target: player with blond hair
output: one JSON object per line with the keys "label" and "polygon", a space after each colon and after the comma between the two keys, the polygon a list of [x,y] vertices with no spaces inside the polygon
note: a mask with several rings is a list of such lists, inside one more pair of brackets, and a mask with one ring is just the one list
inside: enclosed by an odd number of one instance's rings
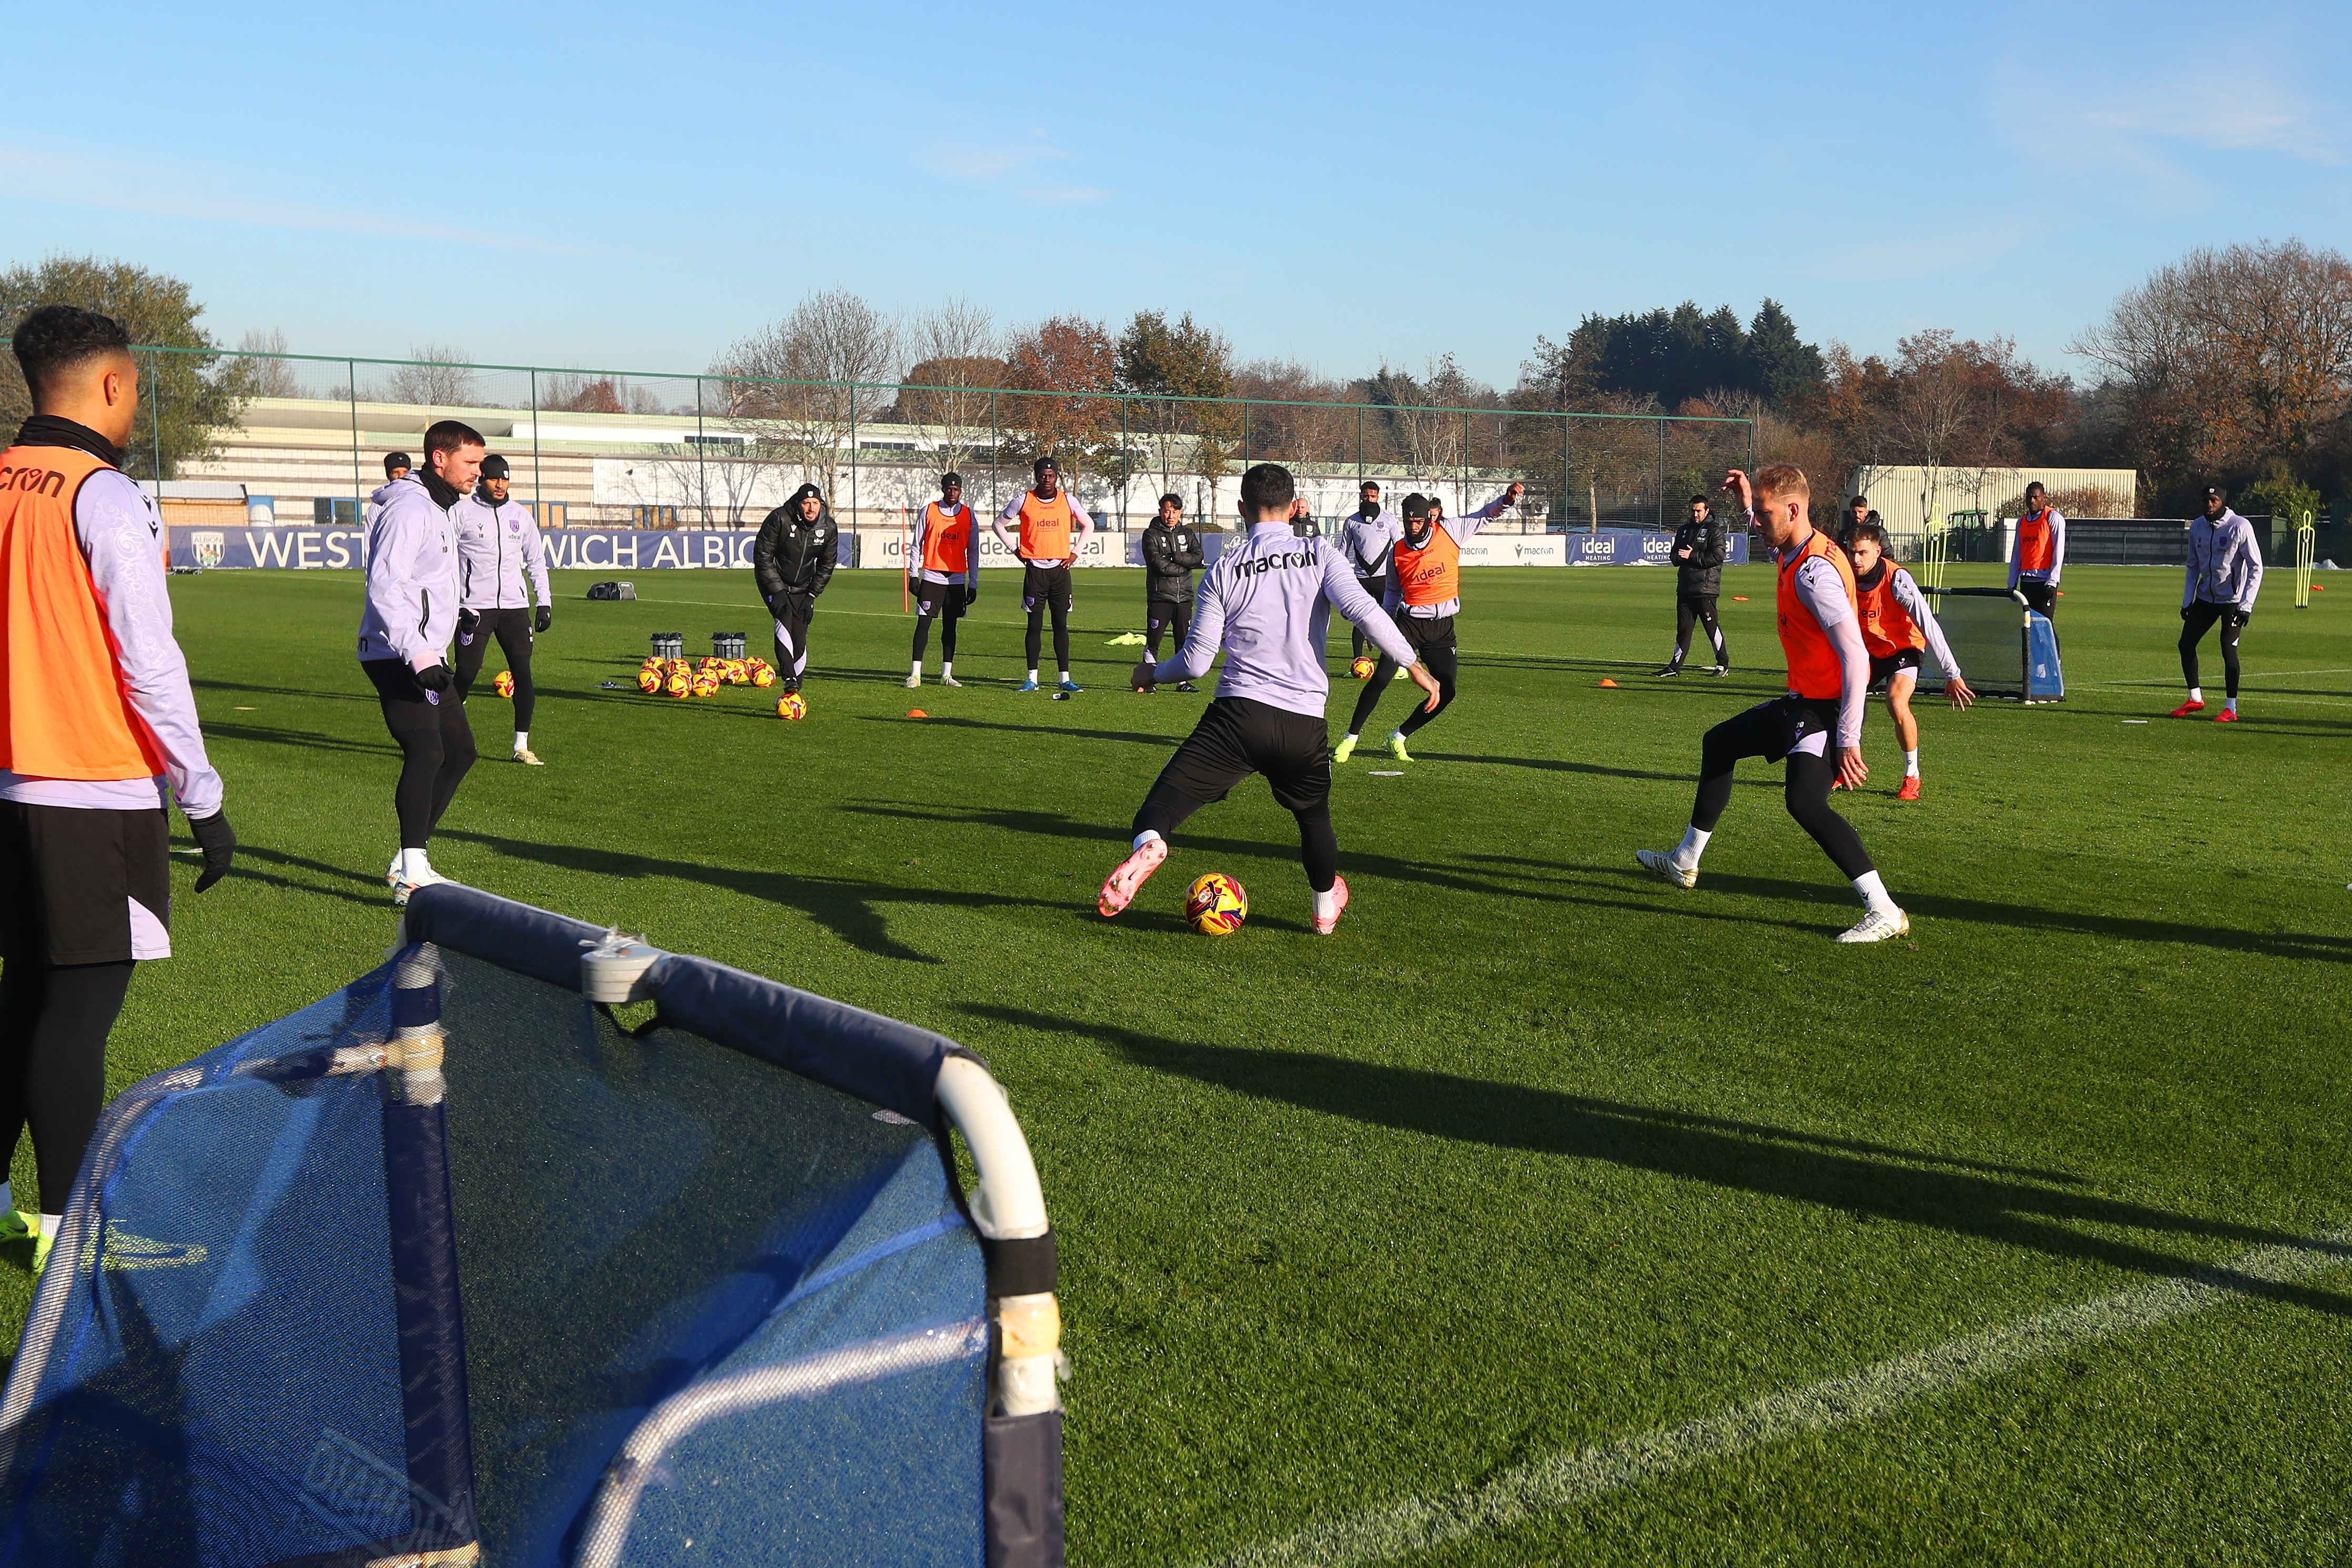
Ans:
{"label": "player with blond hair", "polygon": [[1741,470],[1730,470],[1725,487],[1738,490],[1753,526],[1778,552],[1777,601],[1779,632],[1788,663],[1788,692],[1713,727],[1704,738],[1701,775],[1687,833],[1674,851],[1639,850],[1635,858],[1643,867],[1679,889],[1696,886],[1700,857],[1730,798],[1736,763],[1748,756],[1786,763],[1784,799],[1788,810],[1852,882],[1865,906],[1864,918],[1837,939],[1843,943],[1876,942],[1908,933],[1908,917],[1893,900],[1856,832],[1828,803],[1832,784],[1856,789],[1869,774],[1860,749],[1870,671],[1853,566],[1830,535],[1815,531],[1809,517],[1809,481],[1795,466],[1774,464],[1750,479]]}

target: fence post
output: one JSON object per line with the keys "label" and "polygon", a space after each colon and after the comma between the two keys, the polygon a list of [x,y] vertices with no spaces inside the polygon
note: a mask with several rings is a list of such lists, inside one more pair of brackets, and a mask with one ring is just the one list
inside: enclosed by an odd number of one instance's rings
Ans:
{"label": "fence post", "polygon": [[161,486],[164,479],[161,445],[160,424],[163,403],[162,388],[155,353],[151,350],[149,356],[149,382],[154,392],[151,405],[151,422],[158,515],[161,515]]}
{"label": "fence post", "polygon": [[[997,449],[1001,443],[998,420],[997,394],[992,390],[990,399],[991,423],[992,429],[991,437],[990,506],[992,512],[999,510],[997,467]],[[975,550],[978,543],[977,533],[975,530]]]}
{"label": "fence post", "polygon": [[856,384],[853,383],[849,388],[850,499],[849,514],[851,529],[855,530],[859,496],[858,483]]}
{"label": "fence post", "polygon": [[1466,515],[1470,510],[1467,500],[1471,458],[1471,416],[1465,409],[1463,416],[1464,439],[1460,479],[1457,485],[1458,494],[1457,515]]}
{"label": "fence post", "polygon": [[697,430],[698,487],[704,527],[708,529],[711,523],[708,494],[707,466],[707,441],[704,422],[702,378],[698,375],[695,379]]}
{"label": "fence post", "polygon": [[1657,530],[1664,531],[1664,504],[1666,434],[1666,421],[1662,417],[1657,423],[1658,452],[1655,503]]}
{"label": "fence post", "polygon": [[543,474],[541,458],[541,415],[537,396],[537,372],[534,366],[530,373],[530,398],[532,422],[533,506],[538,526],[543,530],[550,525],[543,487]]}
{"label": "fence post", "polygon": [[1131,477],[1129,471],[1129,399],[1123,395],[1120,399],[1121,419],[1119,455],[1120,458],[1119,510],[1122,536],[1127,531],[1129,521],[1129,488]]}
{"label": "fence post", "polygon": [[347,396],[350,402],[355,518],[363,522],[362,511],[366,491],[363,487],[359,426],[357,414],[355,361],[347,361]]}
{"label": "fence post", "polygon": [[1357,422],[1357,465],[1360,491],[1366,476],[1364,436],[1364,407],[1359,404]]}

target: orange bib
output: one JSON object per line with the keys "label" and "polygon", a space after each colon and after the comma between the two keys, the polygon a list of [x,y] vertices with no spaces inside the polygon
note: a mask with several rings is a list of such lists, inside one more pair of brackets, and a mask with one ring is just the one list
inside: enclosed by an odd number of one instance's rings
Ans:
{"label": "orange bib", "polygon": [[1402,539],[1393,546],[1392,553],[1402,602],[1408,605],[1436,605],[1460,597],[1460,544],[1443,525],[1433,525],[1425,542],[1416,549]]}
{"label": "orange bib", "polygon": [[74,502],[82,482],[110,467],[89,454],[65,447],[14,447],[0,454],[0,767],[28,776],[82,781],[151,779],[163,771],[159,745],[134,710],[74,525]]}
{"label": "orange bib", "polygon": [[960,506],[956,514],[946,513],[936,501],[926,504],[922,562],[923,569],[946,574],[968,572],[969,552],[973,531],[973,514],[969,507]]}
{"label": "orange bib", "polygon": [[1798,552],[1780,566],[1777,592],[1778,630],[1788,662],[1788,689],[1803,698],[1834,700],[1843,696],[1843,666],[1834,642],[1796,594],[1795,575],[1808,559],[1826,559],[1837,569],[1849,606],[1856,606],[1858,594],[1852,568],[1844,554],[1826,534],[1815,531]]}
{"label": "orange bib", "polygon": [[1033,491],[1025,494],[1019,509],[1017,535],[1020,555],[1029,560],[1058,562],[1071,557],[1070,544],[1074,523],[1067,493],[1059,490],[1051,500],[1041,500]]}
{"label": "orange bib", "polygon": [[1874,658],[1890,657],[1906,648],[1924,649],[1927,647],[1925,634],[1892,591],[1896,567],[1887,563],[1876,587],[1862,591],[1857,584],[1857,604],[1862,635],[1867,650]]}
{"label": "orange bib", "polygon": [[2041,511],[2020,519],[2016,546],[2018,566],[2023,572],[2046,572],[2051,569],[2054,556],[2054,541],[2048,508]]}

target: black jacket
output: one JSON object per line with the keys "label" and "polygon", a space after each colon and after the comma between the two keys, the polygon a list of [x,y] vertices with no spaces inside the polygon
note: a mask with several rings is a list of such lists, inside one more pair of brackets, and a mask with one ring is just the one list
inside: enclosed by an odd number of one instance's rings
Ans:
{"label": "black jacket", "polygon": [[1677,594],[1683,596],[1713,598],[1719,596],[1720,571],[1729,551],[1727,526],[1722,520],[1711,514],[1704,521],[1685,522],[1675,535],[1674,549],[1676,553],[1686,547],[1692,552],[1688,557],[1671,556],[1677,567]]}
{"label": "black jacket", "polygon": [[800,500],[819,493],[814,486],[804,485],[788,502],[769,513],[761,525],[753,551],[755,581],[763,602],[772,605],[779,595],[786,592],[813,598],[825,590],[836,567],[838,530],[828,510],[822,507],[814,522],[804,521],[800,515]]}
{"label": "black jacket", "polygon": [[1182,523],[1171,528],[1155,520],[1144,529],[1141,545],[1147,574],[1147,595],[1149,600],[1180,602],[1189,597],[1192,591],[1192,574],[1205,564],[1198,534]]}

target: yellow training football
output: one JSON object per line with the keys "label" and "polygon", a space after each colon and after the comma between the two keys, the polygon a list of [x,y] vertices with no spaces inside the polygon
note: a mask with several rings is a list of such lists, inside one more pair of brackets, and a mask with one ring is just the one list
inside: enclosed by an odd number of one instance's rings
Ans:
{"label": "yellow training football", "polygon": [[763,663],[751,671],[751,681],[756,687],[763,689],[771,687],[777,683],[778,677],[772,668]]}
{"label": "yellow training football", "polygon": [[512,698],[515,689],[515,680],[510,671],[500,671],[494,679],[494,689],[500,698]]}
{"label": "yellow training football", "polygon": [[1350,667],[1350,674],[1359,680],[1369,679],[1377,668],[1376,661],[1368,656],[1359,655],[1352,660]]}
{"label": "yellow training football", "polygon": [[647,694],[657,694],[663,688],[663,677],[657,668],[647,667],[640,670],[637,679],[639,689]]}
{"label": "yellow training football", "polygon": [[1225,935],[1240,929],[1248,914],[1247,894],[1238,880],[1223,873],[1209,872],[1193,881],[1185,899],[1185,917],[1196,931],[1209,935]]}
{"label": "yellow training football", "polygon": [[692,693],[692,677],[685,672],[673,670],[667,677],[665,685],[667,693],[674,698],[685,698]]}
{"label": "yellow training football", "polygon": [[788,692],[778,701],[777,711],[781,718],[796,721],[805,718],[808,710],[805,701],[798,692]]}

